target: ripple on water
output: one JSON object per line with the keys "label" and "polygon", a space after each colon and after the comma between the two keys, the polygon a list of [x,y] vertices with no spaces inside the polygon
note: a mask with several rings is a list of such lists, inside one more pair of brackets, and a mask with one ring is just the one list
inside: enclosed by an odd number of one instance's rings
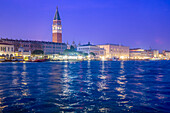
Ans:
{"label": "ripple on water", "polygon": [[55,62],[33,63],[0,63],[0,78],[0,108],[4,113],[13,112],[13,111],[18,112],[169,112],[170,110],[170,75],[169,77],[170,69],[170,61],[157,61],[153,62],[135,61],[120,61],[113,62],[109,61],[105,62],[95,61],[81,62]]}

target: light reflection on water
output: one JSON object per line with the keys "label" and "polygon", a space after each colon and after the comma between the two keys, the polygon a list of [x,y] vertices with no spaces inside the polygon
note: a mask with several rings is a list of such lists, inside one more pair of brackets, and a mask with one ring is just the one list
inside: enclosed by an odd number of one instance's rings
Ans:
{"label": "light reflection on water", "polygon": [[170,62],[168,61],[151,62],[131,61],[109,62],[102,61],[72,62],[55,62],[33,63],[1,63],[0,66],[1,70],[0,71],[0,109],[5,113],[16,111],[17,112],[85,112],[151,112],[167,112],[170,110],[168,106],[170,105],[170,75],[169,77],[170,69]]}

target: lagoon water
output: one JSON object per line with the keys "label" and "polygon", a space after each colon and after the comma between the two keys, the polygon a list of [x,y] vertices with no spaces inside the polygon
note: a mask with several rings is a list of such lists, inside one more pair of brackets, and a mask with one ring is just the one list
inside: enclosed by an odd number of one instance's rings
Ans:
{"label": "lagoon water", "polygon": [[6,113],[31,112],[45,113],[64,112],[132,112],[142,112],[170,112],[170,61],[104,61],[85,61],[81,62],[51,62],[29,63],[0,63],[0,112]]}

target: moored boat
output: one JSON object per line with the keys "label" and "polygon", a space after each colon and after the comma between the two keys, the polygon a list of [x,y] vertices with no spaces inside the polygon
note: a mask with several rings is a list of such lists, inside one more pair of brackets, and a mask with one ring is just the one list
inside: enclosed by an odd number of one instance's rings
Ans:
{"label": "moored boat", "polygon": [[4,56],[0,56],[0,62],[4,62],[5,61],[5,57]]}
{"label": "moored boat", "polygon": [[11,60],[11,61],[15,62],[19,62],[24,61],[22,56],[14,56],[16,57],[12,57]]}
{"label": "moored boat", "polygon": [[34,59],[36,60],[32,60],[32,62],[45,62],[47,60],[45,59]]}

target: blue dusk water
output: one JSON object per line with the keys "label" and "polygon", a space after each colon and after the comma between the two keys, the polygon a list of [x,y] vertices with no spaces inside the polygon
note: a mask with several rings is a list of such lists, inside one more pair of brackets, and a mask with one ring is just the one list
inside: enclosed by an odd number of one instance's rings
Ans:
{"label": "blue dusk water", "polygon": [[67,112],[126,112],[170,112],[170,61],[117,61],[113,62],[109,61],[104,62],[100,61],[85,61],[83,62],[53,62],[31,63],[0,63],[0,108],[3,113],[34,112],[42,113]]}

